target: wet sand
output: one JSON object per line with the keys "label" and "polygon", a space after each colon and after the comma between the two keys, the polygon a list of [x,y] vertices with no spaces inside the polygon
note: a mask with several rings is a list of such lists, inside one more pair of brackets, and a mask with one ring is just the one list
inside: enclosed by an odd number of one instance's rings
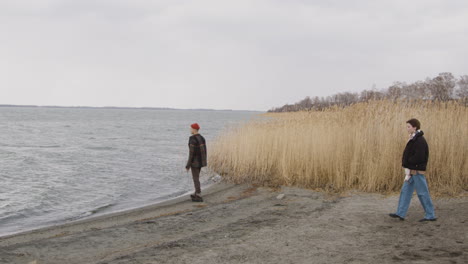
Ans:
{"label": "wet sand", "polygon": [[[407,219],[402,221],[388,217],[388,213],[393,212],[397,204],[398,197],[355,192],[345,195],[333,196],[305,189],[284,187],[280,189],[258,188],[253,186],[218,183],[204,193],[205,203],[193,203],[186,197],[147,207],[6,237],[0,238],[0,263],[43,264],[65,264],[176,263],[346,263],[468,263],[468,198],[438,199],[434,201],[439,221],[419,223],[419,219],[423,217],[423,211],[416,196],[413,200]],[[284,199],[276,199],[279,194],[285,194]]]}

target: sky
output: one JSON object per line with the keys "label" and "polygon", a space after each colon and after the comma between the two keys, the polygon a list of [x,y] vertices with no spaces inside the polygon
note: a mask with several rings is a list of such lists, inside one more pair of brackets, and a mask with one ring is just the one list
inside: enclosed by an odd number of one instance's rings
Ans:
{"label": "sky", "polygon": [[341,92],[357,92],[374,87],[378,89],[386,88],[396,81],[413,82],[445,72],[451,72],[457,77],[468,74],[468,1],[437,0],[383,0],[379,1],[365,0],[342,1],[328,0],[271,0],[267,1],[247,0],[224,1],[220,0],[159,0],[0,0],[0,104],[26,104],[39,105],[198,108],[264,111],[288,103],[294,103],[308,96],[326,96]]}

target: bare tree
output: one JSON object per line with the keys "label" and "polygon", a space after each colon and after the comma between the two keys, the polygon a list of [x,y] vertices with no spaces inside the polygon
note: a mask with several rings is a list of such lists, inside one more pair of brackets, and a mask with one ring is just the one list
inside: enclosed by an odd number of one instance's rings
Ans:
{"label": "bare tree", "polygon": [[457,82],[458,89],[456,90],[456,94],[458,98],[460,98],[465,105],[468,105],[468,75],[463,75],[465,76],[461,76],[459,80]]}
{"label": "bare tree", "polygon": [[334,95],[333,98],[333,102],[337,105],[344,106],[348,106],[359,101],[358,100],[359,97],[357,93],[345,92],[343,93],[339,93]]}
{"label": "bare tree", "polygon": [[386,94],[388,99],[395,101],[403,97],[403,92],[402,90],[405,85],[406,87],[406,84],[398,82],[396,82],[391,86],[389,87]]}
{"label": "bare tree", "polygon": [[434,100],[447,101],[453,98],[453,93],[456,82],[455,78],[452,73],[445,72],[441,73],[436,77],[431,80],[428,86],[432,96],[433,101]]}
{"label": "bare tree", "polygon": [[432,81],[430,79],[426,79],[426,81],[420,81],[403,86],[401,90],[401,97],[408,100],[426,99],[430,99],[431,92],[430,91],[428,83],[428,82]]}
{"label": "bare tree", "polygon": [[426,100],[431,99],[431,95],[430,86],[431,81],[430,78],[426,78],[426,81],[418,81],[413,84],[415,96],[417,99],[421,99]]}
{"label": "bare tree", "polygon": [[307,97],[302,100],[298,103],[298,105],[301,109],[302,110],[306,109],[309,110],[312,108],[312,101],[308,95]]}
{"label": "bare tree", "polygon": [[384,98],[385,96],[385,94],[379,91],[375,90],[365,90],[363,91],[362,91],[359,97],[360,99],[360,101],[366,102],[370,100],[380,100]]}

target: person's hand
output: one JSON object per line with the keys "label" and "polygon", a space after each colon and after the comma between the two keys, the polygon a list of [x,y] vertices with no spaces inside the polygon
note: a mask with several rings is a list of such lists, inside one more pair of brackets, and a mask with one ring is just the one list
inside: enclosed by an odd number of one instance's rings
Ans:
{"label": "person's hand", "polygon": [[186,172],[188,173],[190,169],[189,167],[186,167]]}
{"label": "person's hand", "polygon": [[408,182],[411,177],[410,175],[406,175],[405,177],[405,181]]}

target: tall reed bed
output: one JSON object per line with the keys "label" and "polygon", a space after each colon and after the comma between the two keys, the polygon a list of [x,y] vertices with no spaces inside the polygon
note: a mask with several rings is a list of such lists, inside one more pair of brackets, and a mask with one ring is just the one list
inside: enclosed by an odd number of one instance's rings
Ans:
{"label": "tall reed bed", "polygon": [[468,190],[468,108],[455,102],[441,103],[426,102],[396,103],[389,101],[375,101],[342,108],[332,108],[322,111],[267,114],[262,118],[256,119],[238,127],[227,130],[211,145],[209,163],[211,168],[222,175],[229,181],[239,183],[247,182],[273,186],[284,185],[338,191],[353,189],[365,191],[386,193],[400,190],[404,177],[401,162],[401,156],[408,138],[405,126],[407,120],[414,117],[420,120],[430,148],[430,155],[427,176],[431,191],[437,195],[455,195]]}

